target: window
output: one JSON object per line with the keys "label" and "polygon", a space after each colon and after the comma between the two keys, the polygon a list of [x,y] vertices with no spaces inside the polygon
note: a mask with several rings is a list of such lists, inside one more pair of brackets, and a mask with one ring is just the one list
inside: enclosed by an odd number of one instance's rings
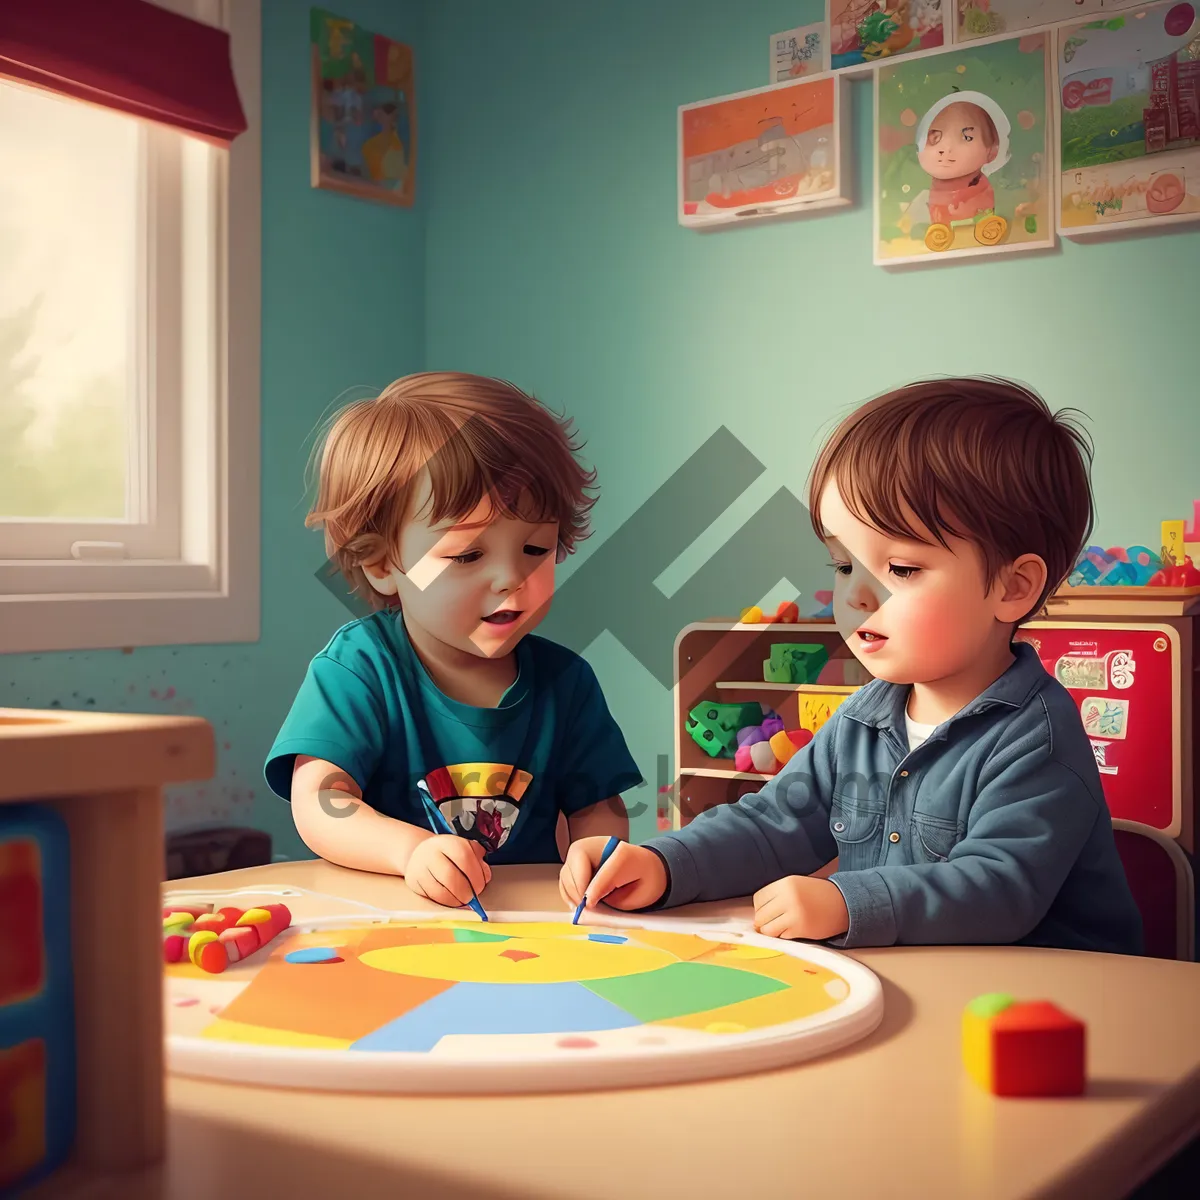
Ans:
{"label": "window", "polygon": [[0,652],[255,640],[259,629],[259,252],[258,6],[241,0],[159,0],[161,6],[230,30],[236,80],[250,128],[227,148],[112,110],[0,78]]}

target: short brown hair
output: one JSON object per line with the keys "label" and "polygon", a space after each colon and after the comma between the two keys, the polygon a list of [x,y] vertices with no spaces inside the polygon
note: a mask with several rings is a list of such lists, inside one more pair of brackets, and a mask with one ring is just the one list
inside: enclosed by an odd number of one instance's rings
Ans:
{"label": "short brown hair", "polygon": [[1000,569],[1028,552],[1039,555],[1047,564],[1047,585],[1024,621],[1035,615],[1077,562],[1093,528],[1094,512],[1090,473],[1093,451],[1088,434],[1066,415],[1074,409],[1052,413],[1044,400],[1028,387],[995,377],[922,381],[870,400],[842,421],[819,454],[809,479],[809,508],[815,533],[824,540],[819,501],[828,481],[834,480],[850,513],[886,535],[930,543],[906,518],[905,505],[944,548],[948,533],[978,545],[985,562],[985,586],[991,588]]}
{"label": "short brown hair", "polygon": [[[358,596],[377,608],[396,602],[379,594],[364,576],[363,565],[380,562],[396,552],[405,520],[424,514],[433,522],[467,517],[486,496],[498,515],[558,523],[558,561],[562,561],[589,532],[589,514],[598,497],[593,494],[597,472],[585,469],[575,457],[580,448],[570,423],[511,382],[459,372],[423,372],[397,379],[374,399],[353,402],[336,413],[318,444],[320,462],[317,495],[305,525],[324,528],[327,553]],[[428,470],[433,498],[427,514],[409,513],[416,479]]]}

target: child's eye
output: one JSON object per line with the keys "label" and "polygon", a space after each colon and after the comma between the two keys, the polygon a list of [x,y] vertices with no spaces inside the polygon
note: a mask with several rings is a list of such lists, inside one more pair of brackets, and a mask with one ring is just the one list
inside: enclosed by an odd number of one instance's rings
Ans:
{"label": "child's eye", "polygon": [[891,572],[899,578],[905,580],[910,579],[921,570],[920,568],[891,564],[889,568]]}
{"label": "child's eye", "polygon": [[474,562],[481,556],[482,552],[477,550],[472,550],[459,555],[452,556],[448,556],[448,560],[457,563],[465,565]]}
{"label": "child's eye", "polygon": [[839,574],[844,575],[849,575],[852,569],[851,564],[839,562],[831,562],[827,564]]}
{"label": "child's eye", "polygon": [[527,545],[523,548],[525,553],[535,557],[541,557],[551,552],[549,548],[531,545]]}
{"label": "child's eye", "polygon": [[964,133],[963,138],[964,142],[972,142],[974,139],[973,135],[968,134]]}

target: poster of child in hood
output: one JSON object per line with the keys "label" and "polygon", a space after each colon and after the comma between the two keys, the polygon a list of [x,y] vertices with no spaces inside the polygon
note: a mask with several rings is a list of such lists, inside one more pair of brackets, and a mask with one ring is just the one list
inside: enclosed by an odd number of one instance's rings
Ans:
{"label": "poster of child in hood", "polygon": [[1047,104],[1051,92],[1049,43],[1044,33],[999,42],[959,48],[913,62],[885,66],[876,74],[875,263],[885,265],[1048,247],[1055,245]]}

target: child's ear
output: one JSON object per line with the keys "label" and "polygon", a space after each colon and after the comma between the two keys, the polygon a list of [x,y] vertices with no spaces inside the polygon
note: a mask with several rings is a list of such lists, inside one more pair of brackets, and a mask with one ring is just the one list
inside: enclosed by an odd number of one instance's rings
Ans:
{"label": "child's ear", "polygon": [[363,571],[366,578],[372,587],[383,596],[395,596],[398,590],[398,586],[393,574],[388,568],[388,564],[385,561],[373,564],[363,564]]}
{"label": "child's ear", "polygon": [[1048,573],[1044,560],[1036,554],[1021,555],[1002,572],[997,618],[1004,622],[1020,620],[1036,602],[1046,584]]}

